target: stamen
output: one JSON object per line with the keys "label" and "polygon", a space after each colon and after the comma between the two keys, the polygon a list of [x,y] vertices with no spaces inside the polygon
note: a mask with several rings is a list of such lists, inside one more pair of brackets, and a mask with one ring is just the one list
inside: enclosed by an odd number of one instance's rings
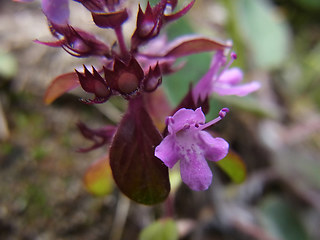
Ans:
{"label": "stamen", "polygon": [[230,56],[231,56],[232,59],[236,60],[237,58],[237,54],[235,52],[231,52]]}
{"label": "stamen", "polygon": [[235,52],[231,52],[230,56],[230,60],[229,61],[225,67],[223,69],[218,75],[216,79],[217,79],[218,82],[218,80],[222,74],[224,72],[232,65],[233,61],[237,59],[237,54]]}
{"label": "stamen", "polygon": [[165,123],[167,126],[171,124],[174,124],[174,120],[173,117],[170,116],[166,118]]}
{"label": "stamen", "polygon": [[219,117],[216,118],[212,120],[207,123],[200,126],[199,129],[202,130],[211,126],[215,124],[225,117],[226,115],[229,111],[229,109],[228,108],[224,108],[222,109],[221,109],[219,113]]}
{"label": "stamen", "polygon": [[220,110],[219,115],[221,118],[221,119],[224,118],[229,111],[229,109],[228,108],[224,108]]}

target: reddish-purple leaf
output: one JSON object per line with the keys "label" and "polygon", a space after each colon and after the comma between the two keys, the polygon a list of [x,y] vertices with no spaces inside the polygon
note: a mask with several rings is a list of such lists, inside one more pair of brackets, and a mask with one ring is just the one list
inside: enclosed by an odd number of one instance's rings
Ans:
{"label": "reddish-purple leaf", "polygon": [[110,151],[110,163],[115,181],[122,192],[131,199],[139,203],[150,205],[160,203],[166,199],[170,191],[170,186],[167,167],[159,159],[154,156],[154,148],[161,143],[162,138],[159,132],[154,126],[150,117],[143,105],[143,101],[141,97],[137,98],[130,100],[128,110],[121,122],[115,135]]}
{"label": "reddish-purple leaf", "polygon": [[230,48],[232,46],[225,43],[219,42],[215,40],[207,38],[201,37],[187,36],[189,37],[183,37],[178,39],[171,44],[168,49],[165,55],[163,56],[168,57],[181,57],[197,53],[205,52],[207,51],[222,50],[226,48]]}
{"label": "reddish-purple leaf", "polygon": [[124,9],[122,10],[117,12],[105,13],[94,13],[92,12],[93,21],[94,21],[96,25],[102,28],[115,28],[121,26],[128,18],[128,14],[126,9]]}
{"label": "reddish-purple leaf", "polygon": [[76,73],[75,72],[71,72],[59,76],[54,79],[49,86],[46,91],[44,96],[44,100],[45,104],[51,104],[55,99],[59,97],[63,94],[79,86],[80,84]]}
{"label": "reddish-purple leaf", "polygon": [[150,116],[152,119],[154,124],[161,133],[166,127],[165,122],[166,117],[171,115],[172,111],[172,109],[165,93],[163,89],[164,88],[159,88],[151,94],[144,94],[145,104],[146,102],[146,107]]}

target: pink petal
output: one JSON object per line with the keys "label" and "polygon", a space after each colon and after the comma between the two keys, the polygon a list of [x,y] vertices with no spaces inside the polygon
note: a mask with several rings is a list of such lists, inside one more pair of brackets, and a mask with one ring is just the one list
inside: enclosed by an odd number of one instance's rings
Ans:
{"label": "pink petal", "polygon": [[164,138],[160,144],[160,145],[157,146],[155,150],[155,156],[159,158],[164,164],[170,168],[172,168],[176,163],[179,159],[179,157],[175,148],[176,143],[175,140],[175,136],[173,135],[168,135],[168,136]]}
{"label": "pink petal", "polygon": [[68,24],[69,18],[70,13],[69,8],[68,0],[42,0],[42,9],[44,13],[50,22],[60,25],[64,25]]}
{"label": "pink petal", "polygon": [[234,67],[236,68],[231,68],[227,70],[224,71],[219,78],[218,81],[219,82],[223,83],[236,84],[241,82],[243,78],[243,74],[242,69]]}
{"label": "pink petal", "polygon": [[261,87],[261,84],[258,82],[254,82],[256,81],[236,86],[232,86],[225,84],[215,84],[214,89],[214,93],[215,91],[218,95],[225,96],[223,95],[228,95],[245,96],[257,90]]}
{"label": "pink petal", "polygon": [[185,159],[181,159],[180,164],[180,169],[182,181],[188,185],[192,190],[198,191],[202,191],[208,189],[212,181],[212,173],[205,159],[202,155],[194,155],[194,157],[193,158]]}
{"label": "pink petal", "polygon": [[205,153],[205,157],[207,160],[214,161],[218,161],[222,159],[227,155],[229,147],[229,145],[224,139],[220,138],[215,138],[213,137],[208,133],[202,130],[199,134],[200,139],[203,141],[202,147]]}
{"label": "pink petal", "polygon": [[223,51],[217,51],[212,60],[212,62],[210,68],[206,74],[202,77],[193,89],[192,92],[194,102],[198,102],[198,100],[204,101],[209,95],[211,95],[213,87],[215,83],[214,81],[213,81],[216,75],[217,75],[220,68],[225,61],[225,57],[223,53]]}
{"label": "pink petal", "polygon": [[170,133],[175,133],[181,130],[187,126],[188,125],[197,124],[195,123],[201,124],[205,123],[205,116],[202,111],[201,108],[199,108],[195,110],[182,108],[183,109],[179,109],[171,118],[171,121],[169,121],[169,125],[170,125],[168,129]]}

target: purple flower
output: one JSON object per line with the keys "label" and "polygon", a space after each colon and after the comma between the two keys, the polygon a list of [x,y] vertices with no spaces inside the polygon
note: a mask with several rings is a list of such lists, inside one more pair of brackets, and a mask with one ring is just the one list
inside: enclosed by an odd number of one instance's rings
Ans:
{"label": "purple flower", "polygon": [[[70,13],[68,0],[41,0],[41,3],[43,12],[51,23],[58,25],[66,25],[68,22]],[[19,2],[32,2],[35,0],[14,0],[12,1]]]}
{"label": "purple flower", "polygon": [[228,69],[232,63],[237,57],[235,53],[231,53],[231,59],[227,64],[227,59],[223,52],[224,51],[217,51],[212,61],[209,71],[205,74],[194,88],[192,93],[193,93],[193,100],[197,103],[198,99],[203,100],[209,96],[213,93],[217,93],[219,95],[228,95],[245,96],[259,89],[260,87],[260,83],[255,81],[248,83],[242,84],[238,84],[243,80],[243,75],[242,71],[238,68],[232,68]]}
{"label": "purple flower", "polygon": [[42,9],[44,13],[50,22],[54,24],[61,25],[67,25],[69,20],[69,17],[70,13],[68,0],[42,0]]}
{"label": "purple flower", "polygon": [[219,117],[205,124],[205,116],[200,107],[195,110],[182,108],[176,112],[173,116],[167,118],[168,131],[169,133],[155,149],[155,156],[159,158],[165,165],[171,168],[180,160],[180,170],[182,180],[193,190],[199,191],[208,189],[212,181],[212,173],[205,159],[212,161],[218,161],[224,158],[228,152],[229,145],[223,138],[214,138],[207,132],[204,129],[214,124],[223,118],[229,110],[225,108],[220,111]]}

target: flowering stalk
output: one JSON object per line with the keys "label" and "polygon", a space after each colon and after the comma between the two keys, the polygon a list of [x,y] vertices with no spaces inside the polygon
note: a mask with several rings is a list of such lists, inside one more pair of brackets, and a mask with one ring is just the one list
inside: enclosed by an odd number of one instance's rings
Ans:
{"label": "flowering stalk", "polygon": [[[64,93],[78,87],[93,95],[92,99],[81,100],[87,104],[102,104],[115,95],[122,96],[128,103],[128,108],[120,122],[115,126],[107,126],[97,129],[91,129],[81,122],[78,126],[82,134],[94,143],[91,148],[80,148],[83,153],[106,144],[111,144],[109,153],[111,170],[115,181],[122,192],[135,201],[145,204],[155,204],[165,200],[170,192],[170,187],[167,167],[171,168],[180,160],[181,179],[193,190],[205,190],[211,185],[212,173],[206,161],[218,161],[225,157],[228,152],[229,145],[224,139],[212,137],[206,129],[224,118],[229,109],[223,108],[216,119],[205,123],[205,113],[209,110],[208,99],[212,94],[244,96],[258,89],[260,85],[256,82],[240,85],[243,75],[239,68],[229,68],[236,56],[232,52],[229,64],[224,53],[230,50],[232,45],[201,36],[182,36],[169,43],[161,32],[165,25],[180,18],[190,10],[196,0],[192,0],[182,9],[175,11],[178,0],[160,0],[154,7],[148,2],[145,10],[139,5],[135,28],[128,47],[122,31],[123,25],[132,15],[129,8],[125,8],[122,0],[75,0],[90,12],[94,23],[98,28],[113,28],[118,42],[111,45],[99,39],[94,35],[71,25],[69,18],[70,12],[68,0],[42,0],[42,10],[47,18],[50,31],[56,41],[49,42],[35,41],[48,46],[60,47],[73,56],[78,57],[100,57],[101,66],[92,66],[91,71],[84,65],[82,70],[69,73],[59,76],[51,83],[45,95],[45,102],[50,103]],[[161,114],[155,114],[150,105],[158,98],[156,91],[161,85],[163,76],[179,70],[182,66],[175,66],[176,60],[181,57],[208,51],[216,51],[209,70],[189,92],[170,117],[166,121],[167,129],[162,136],[156,126]],[[158,109],[167,109],[168,107],[159,107],[167,101],[160,101]],[[171,9],[170,15],[166,12]],[[18,0],[26,2],[31,0]]]}

